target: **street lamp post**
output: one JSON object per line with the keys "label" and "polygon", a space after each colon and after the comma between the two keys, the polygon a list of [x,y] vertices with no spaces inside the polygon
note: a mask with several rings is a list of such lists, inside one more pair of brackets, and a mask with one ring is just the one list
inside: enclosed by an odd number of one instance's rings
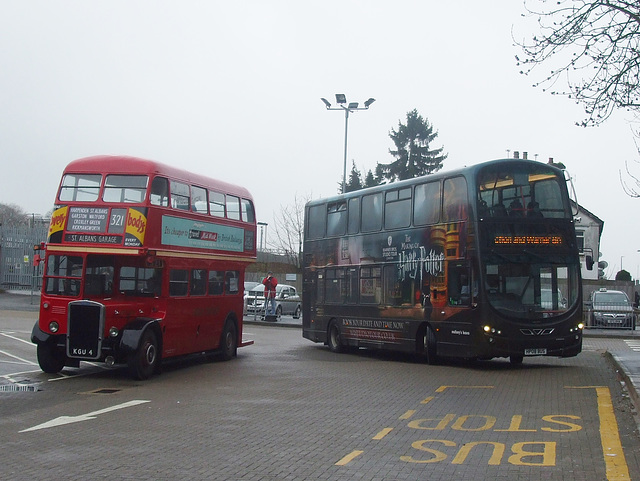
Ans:
{"label": "street lamp post", "polygon": [[348,125],[349,113],[360,110],[368,110],[369,106],[376,100],[373,97],[364,102],[364,107],[359,107],[357,102],[352,102],[348,103],[345,94],[335,94],[336,98],[336,102],[340,105],[337,107],[332,107],[330,102],[323,98],[321,99],[325,105],[327,110],[344,110],[345,114],[345,124],[344,147],[343,181],[342,182],[342,193],[345,193],[346,189],[347,154],[347,143]]}
{"label": "street lamp post", "polygon": [[260,250],[264,252],[264,247],[263,240],[266,244],[266,231],[268,224],[264,222],[257,222],[257,225],[260,226]]}

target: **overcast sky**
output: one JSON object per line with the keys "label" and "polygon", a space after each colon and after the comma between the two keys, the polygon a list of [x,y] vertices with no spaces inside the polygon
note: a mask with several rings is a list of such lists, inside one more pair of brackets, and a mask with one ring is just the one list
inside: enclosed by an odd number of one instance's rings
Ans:
{"label": "overcast sky", "polygon": [[362,172],[391,161],[389,132],[414,108],[440,132],[432,147],[443,147],[449,155],[443,170],[507,156],[507,151],[527,151],[531,159],[562,161],[573,176],[579,203],[604,221],[601,251],[612,278],[622,265],[635,279],[640,273],[638,202],[623,193],[619,178],[627,162],[640,175],[639,157],[625,113],[618,113],[601,128],[576,128],[584,109],[566,98],[553,96],[531,86],[535,79],[520,76],[512,34],[520,39],[533,29],[521,16],[524,10],[521,1],[361,0],[249,0],[234,2],[211,0],[91,0],[0,0],[0,203],[15,204],[32,214],[50,211],[62,170],[70,160],[97,154],[124,154],[153,159],[247,187],[253,193],[259,221],[272,224],[274,212],[294,203],[295,197],[322,197],[335,194],[342,178],[344,147],[344,113],[325,110],[321,96],[335,104],[335,93],[345,93],[349,101],[377,100],[368,111],[354,112],[348,120],[348,171],[353,160]]}

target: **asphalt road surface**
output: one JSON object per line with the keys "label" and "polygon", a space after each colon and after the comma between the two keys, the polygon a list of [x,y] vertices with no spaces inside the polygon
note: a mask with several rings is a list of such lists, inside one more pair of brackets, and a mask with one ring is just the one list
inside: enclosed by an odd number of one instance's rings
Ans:
{"label": "asphalt road surface", "polygon": [[526,358],[522,366],[512,366],[505,360],[471,363],[449,362],[436,366],[425,365],[410,356],[366,351],[336,354],[301,337],[301,330],[277,326],[245,325],[245,335],[256,343],[239,350],[238,358],[228,362],[212,362],[201,355],[164,364],[162,374],[144,382],[130,380],[126,369],[82,363],[79,369],[66,369],[59,375],[42,374],[36,363],[35,347],[28,342],[36,313],[0,310],[0,436],[2,443],[1,479],[232,480],[501,480],[640,480],[640,438],[631,403],[603,353],[606,343],[624,343],[620,340],[585,340],[585,351],[574,359]]}

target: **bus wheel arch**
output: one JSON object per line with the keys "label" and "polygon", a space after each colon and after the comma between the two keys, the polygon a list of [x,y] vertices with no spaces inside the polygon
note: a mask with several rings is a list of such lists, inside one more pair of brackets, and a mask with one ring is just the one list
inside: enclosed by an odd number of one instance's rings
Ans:
{"label": "bus wheel arch", "polygon": [[341,338],[341,334],[337,319],[332,319],[329,323],[327,330],[327,345],[332,352],[338,353],[343,352],[344,348]]}

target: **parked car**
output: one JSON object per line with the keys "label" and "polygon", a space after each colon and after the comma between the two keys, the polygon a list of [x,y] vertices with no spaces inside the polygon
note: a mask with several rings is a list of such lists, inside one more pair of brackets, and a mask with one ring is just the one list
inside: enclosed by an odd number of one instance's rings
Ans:
{"label": "parked car", "polygon": [[257,282],[246,281],[248,282],[244,282],[244,298],[243,311],[243,315],[247,315],[247,300],[249,295],[249,291],[253,288],[260,284]]}
{"label": "parked car", "polygon": [[[276,288],[276,315],[278,319],[283,315],[293,315],[294,318],[299,318],[301,314],[301,299],[297,292],[295,287],[284,284],[279,284]],[[259,284],[250,290],[247,299],[247,313],[252,313],[264,314],[264,286]]]}
{"label": "parked car", "polygon": [[593,327],[616,327],[635,328],[635,315],[632,304],[624,291],[608,290],[603,288],[593,293],[592,298],[592,308],[591,319]]}

